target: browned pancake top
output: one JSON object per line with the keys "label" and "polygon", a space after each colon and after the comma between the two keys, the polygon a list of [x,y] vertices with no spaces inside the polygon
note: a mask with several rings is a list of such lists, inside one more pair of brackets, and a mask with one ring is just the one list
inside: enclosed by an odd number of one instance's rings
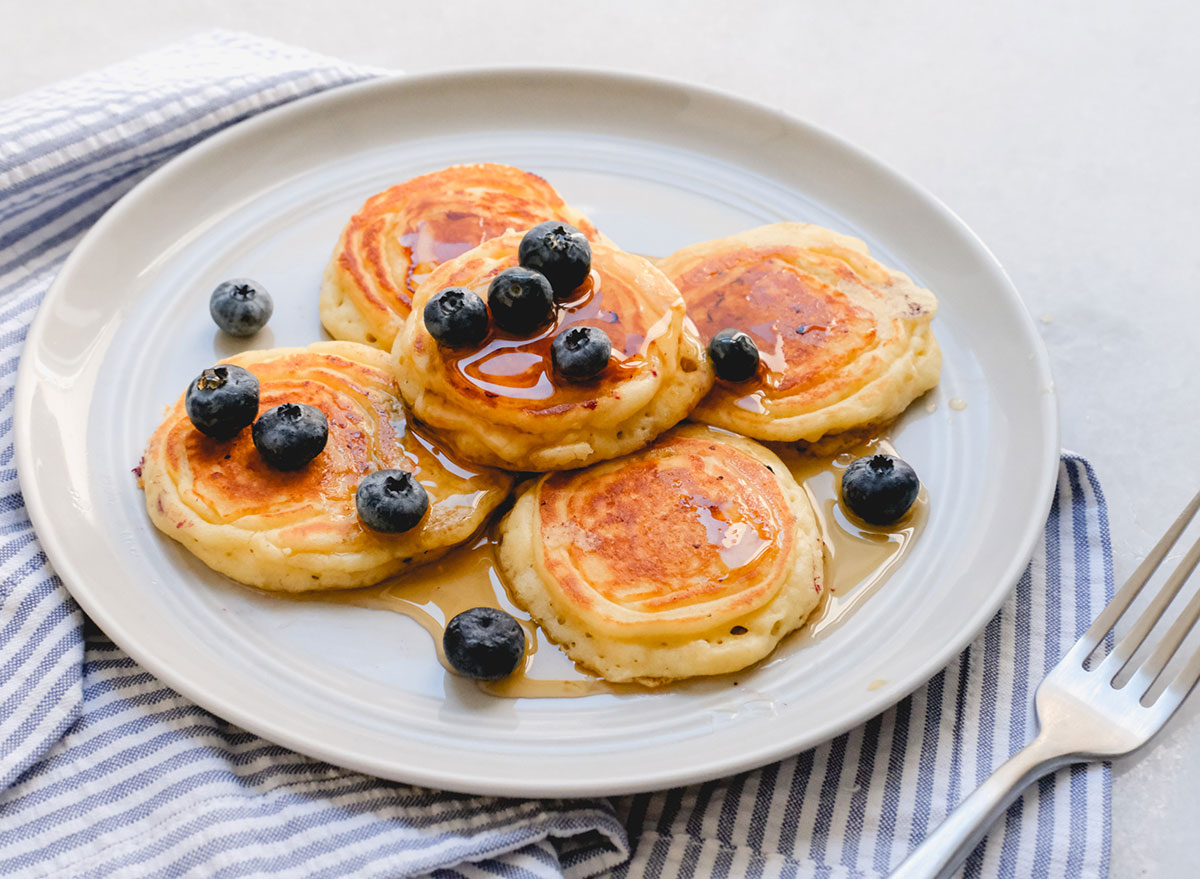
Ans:
{"label": "browned pancake top", "polygon": [[361,536],[365,530],[357,518],[354,495],[361,476],[379,469],[402,469],[413,473],[429,493],[431,506],[440,503],[472,505],[497,485],[497,475],[459,464],[433,441],[409,425],[396,387],[388,370],[336,355],[289,348],[285,353],[256,352],[229,360],[250,370],[260,381],[260,414],[284,402],[310,404],[325,413],[329,429],[327,445],[316,458],[300,470],[285,472],[269,467],[254,447],[249,426],[229,441],[217,441],[198,432],[189,421],[181,399],[170,412],[152,442],[162,441],[169,475],[203,508],[195,511],[210,522],[228,523],[253,517],[256,530],[291,526],[289,533],[298,545],[304,542],[305,531]]}
{"label": "browned pancake top", "polygon": [[540,177],[506,165],[476,164],[455,166],[408,180],[368,199],[343,232],[335,258],[373,305],[407,318],[417,286],[436,266],[511,228],[525,230],[548,219],[575,222],[590,239],[598,234],[592,225],[573,213],[568,216],[565,204],[556,191]]}
{"label": "browned pancake top", "polygon": [[614,622],[628,622],[643,618],[657,625],[669,618],[684,629],[712,626],[745,614],[768,602],[787,576],[783,569],[795,539],[795,518],[774,474],[765,463],[729,444],[702,438],[674,435],[629,458],[603,464],[585,471],[553,474],[542,483],[539,497],[542,546],[546,569],[578,611]]}
{"label": "browned pancake top", "polygon": [[860,278],[840,254],[835,256],[789,247],[756,247],[718,254],[695,265],[674,279],[706,344],[721,329],[732,328],[748,332],[759,348],[761,359],[757,378],[731,386],[749,392],[754,386],[802,398],[807,392],[827,397],[849,365],[876,346],[876,316],[848,300],[830,281],[829,274],[843,283],[860,283]]}

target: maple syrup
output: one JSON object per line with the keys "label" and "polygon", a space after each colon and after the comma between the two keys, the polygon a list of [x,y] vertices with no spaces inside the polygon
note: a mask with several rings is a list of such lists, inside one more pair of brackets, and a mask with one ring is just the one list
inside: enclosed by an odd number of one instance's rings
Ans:
{"label": "maple syrup", "polygon": [[[544,401],[595,397],[602,388],[611,386],[631,376],[646,363],[643,353],[649,342],[669,329],[670,315],[650,326],[640,325],[641,310],[637,307],[633,290],[619,288],[621,282],[612,277],[602,283],[602,275],[593,268],[588,278],[567,300],[558,302],[554,316],[545,326],[528,335],[517,335],[494,328],[481,347],[449,350],[444,353],[450,378],[456,385],[491,399],[526,401]],[[594,326],[603,330],[613,345],[609,363],[598,377],[589,381],[565,383],[555,378],[550,352],[553,340],[559,333],[573,326]],[[486,294],[486,285],[474,291],[483,298]]]}
{"label": "maple syrup", "polygon": [[427,219],[418,220],[416,229],[398,236],[397,244],[408,253],[408,266],[405,281],[405,298],[411,302],[421,281],[439,265],[464,253],[481,243],[493,234],[481,216],[462,212],[450,212],[444,217],[434,216],[434,223]]}

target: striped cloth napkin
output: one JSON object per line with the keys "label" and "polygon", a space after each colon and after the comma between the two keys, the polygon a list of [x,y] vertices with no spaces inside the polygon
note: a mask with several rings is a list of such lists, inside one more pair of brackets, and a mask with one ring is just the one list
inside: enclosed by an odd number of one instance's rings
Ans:
{"label": "striped cloth napkin", "polygon": [[[1105,503],[1090,467],[1080,457],[1064,456],[1054,507],[1032,563],[1001,612],[967,651],[914,695],[865,725],[814,750],[757,771],[693,787],[613,799],[536,801],[470,797],[385,782],[304,758],[232,726],[161,685],[88,622],[48,564],[26,515],[13,464],[13,391],[22,345],[37,306],[73,245],[112,203],[159,164],[226,125],[274,105],[369,76],[373,72],[258,38],[216,32],[0,105],[0,631],[0,876],[571,877],[783,876],[857,879],[883,876],[966,793],[1033,734],[1030,701],[1037,682],[1112,593],[1112,570]],[[963,868],[967,877],[1092,877],[1108,875],[1110,773],[1105,766],[1069,768],[1041,781],[1013,806]]]}

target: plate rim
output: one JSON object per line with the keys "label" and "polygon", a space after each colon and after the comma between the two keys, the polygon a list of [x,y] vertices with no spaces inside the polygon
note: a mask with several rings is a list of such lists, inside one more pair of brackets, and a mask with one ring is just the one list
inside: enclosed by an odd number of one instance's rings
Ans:
{"label": "plate rim", "polygon": [[[948,665],[980,632],[1011,593],[1040,536],[1054,496],[1061,451],[1059,405],[1047,350],[1025,303],[1004,268],[976,233],[935,195],[870,152],[825,129],[788,112],[721,89],[662,76],[587,68],[500,66],[389,75],[337,87],[280,105],[228,126],[164,163],[126,193],[83,235],[64,262],[38,308],[22,349],[14,398],[14,460],[25,505],[41,547],[69,593],[93,621],[136,662],[180,694],[229,721],[299,753],[383,778],[474,794],[541,797],[617,795],[697,782],[758,767],[817,745],[858,726],[911,694]],[[785,744],[725,757],[718,768],[663,770],[652,776],[579,789],[567,779],[530,779],[518,786],[407,765],[399,776],[395,768],[303,736],[213,694],[157,659],[84,585],[89,577],[73,561],[53,523],[46,500],[32,483],[35,441],[27,426],[39,380],[28,353],[43,344],[50,310],[91,242],[119,223],[141,193],[196,158],[292,116],[307,115],[323,104],[350,101],[372,91],[413,90],[499,76],[510,80],[569,77],[589,82],[619,82],[628,86],[678,89],[780,119],[811,137],[892,179],[956,229],[1005,292],[1024,329],[1035,371],[1046,381],[1038,407],[1042,420],[1039,445],[1043,453],[1036,492],[1042,503],[1017,540],[1020,550],[995,580],[996,584],[958,635],[925,658],[903,683],[890,683],[864,695],[861,707],[843,717],[836,730],[817,742],[794,745],[796,737],[784,737]]]}

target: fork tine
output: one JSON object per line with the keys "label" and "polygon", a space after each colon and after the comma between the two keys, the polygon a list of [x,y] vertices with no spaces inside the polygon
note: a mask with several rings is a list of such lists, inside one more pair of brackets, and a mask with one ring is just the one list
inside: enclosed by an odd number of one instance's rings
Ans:
{"label": "fork tine", "polygon": [[1200,679],[1200,647],[1198,647],[1187,662],[1174,679],[1166,688],[1153,705],[1155,710],[1163,712],[1164,720],[1175,710]]}
{"label": "fork tine", "polygon": [[1136,597],[1200,509],[1200,492],[1197,492],[1179,516],[1088,629],[1070,650],[1064,660],[1082,664],[1095,649]]}
{"label": "fork tine", "polygon": [[[1171,574],[1128,632],[1116,646],[1113,652],[1105,661],[1105,665],[1110,666],[1115,677],[1141,645],[1161,616],[1200,562],[1200,538],[1190,548],[1184,558]],[[1140,667],[1145,670],[1159,655],[1164,646],[1169,643],[1172,635],[1184,617],[1177,619],[1150,659]],[[1165,654],[1162,663],[1155,672],[1155,677],[1160,672],[1186,634],[1185,628],[1177,640]],[[1191,608],[1190,603],[1185,615]]]}
{"label": "fork tine", "polygon": [[[1200,616],[1200,592],[1196,592],[1182,613],[1172,624],[1149,658],[1139,667],[1136,673],[1126,686],[1141,688],[1136,690],[1140,699],[1151,689]],[[1195,556],[1200,560],[1200,540],[1193,548]],[[1181,580],[1188,579],[1186,574]]]}

